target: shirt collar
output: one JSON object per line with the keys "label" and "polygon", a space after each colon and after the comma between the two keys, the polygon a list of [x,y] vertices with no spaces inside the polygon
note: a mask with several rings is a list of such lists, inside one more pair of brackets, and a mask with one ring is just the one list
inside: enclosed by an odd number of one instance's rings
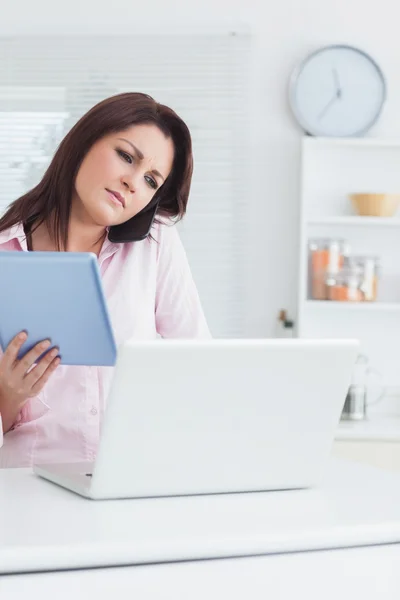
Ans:
{"label": "shirt collar", "polygon": [[99,254],[99,258],[98,258],[100,265],[105,260],[120,250],[122,244],[117,244],[110,241],[107,235],[103,243],[103,245]]}
{"label": "shirt collar", "polygon": [[27,246],[26,235],[24,230],[22,223],[15,225],[4,231],[0,232],[0,245],[1,245],[13,240],[17,240],[22,250],[27,251]]}
{"label": "shirt collar", "polygon": [[[20,222],[19,224],[15,225],[4,231],[0,232],[0,246],[4,244],[13,240],[17,240],[21,248],[21,250],[26,251],[28,250],[27,245],[26,235],[23,226]],[[99,262],[103,262],[107,258],[111,256],[119,250],[122,244],[113,243],[106,237],[101,250],[99,257]]]}

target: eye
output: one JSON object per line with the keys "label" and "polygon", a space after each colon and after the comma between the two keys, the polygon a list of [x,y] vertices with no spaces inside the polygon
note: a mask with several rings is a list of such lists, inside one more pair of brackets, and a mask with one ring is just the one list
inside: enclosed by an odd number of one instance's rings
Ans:
{"label": "eye", "polygon": [[133,162],[133,157],[129,154],[122,150],[118,149],[117,150],[117,154],[125,161],[130,164],[134,163]]}
{"label": "eye", "polygon": [[157,189],[158,186],[156,181],[152,178],[148,176],[145,176],[145,179],[149,186],[153,189]]}

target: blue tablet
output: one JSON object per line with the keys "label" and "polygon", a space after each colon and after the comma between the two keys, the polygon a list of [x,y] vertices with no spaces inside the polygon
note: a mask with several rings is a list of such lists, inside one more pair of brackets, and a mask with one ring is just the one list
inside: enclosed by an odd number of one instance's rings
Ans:
{"label": "blue tablet", "polygon": [[53,252],[31,252],[1,251],[0,256],[0,345],[4,351],[12,338],[22,330],[27,330],[28,339],[21,349],[20,357],[40,341],[49,338],[53,346],[58,346],[62,365],[113,366],[116,360],[117,349],[102,287],[96,256],[91,253]]}

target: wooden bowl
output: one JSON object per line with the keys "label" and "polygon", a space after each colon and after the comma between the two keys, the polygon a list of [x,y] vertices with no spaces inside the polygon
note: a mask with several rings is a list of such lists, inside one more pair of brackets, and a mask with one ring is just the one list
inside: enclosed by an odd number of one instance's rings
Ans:
{"label": "wooden bowl", "polygon": [[389,217],[394,216],[397,211],[400,204],[400,194],[380,193],[356,193],[348,195],[354,207],[359,216],[372,216]]}

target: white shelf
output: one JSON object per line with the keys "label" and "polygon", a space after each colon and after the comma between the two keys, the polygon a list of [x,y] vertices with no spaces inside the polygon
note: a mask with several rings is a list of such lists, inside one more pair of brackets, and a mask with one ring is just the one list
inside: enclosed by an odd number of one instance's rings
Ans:
{"label": "white shelf", "polygon": [[322,225],[353,226],[368,226],[391,227],[400,227],[400,217],[380,217],[358,216],[328,216],[326,217],[315,217],[306,219],[306,224],[312,226]]}
{"label": "white shelf", "polygon": [[[348,195],[353,191],[371,190],[400,191],[400,139],[373,137],[347,138],[321,138],[305,137],[301,143],[300,182],[299,264],[298,275],[297,300],[298,306],[296,332],[299,337],[352,337],[360,339],[362,353],[367,356],[372,367],[382,373],[385,383],[400,385],[400,372],[398,368],[398,357],[400,353],[400,263],[398,259],[400,251],[400,210],[392,217],[359,216],[351,206]],[[354,255],[378,255],[382,266],[378,285],[380,302],[341,302],[312,300],[307,298],[309,286],[309,240],[313,237],[343,239],[348,241]]]}
{"label": "white shelf", "polygon": [[392,148],[392,147],[400,149],[400,140],[393,138],[353,137],[317,137],[307,136],[303,138],[303,143],[307,145],[324,145],[356,147],[361,147]]}
{"label": "white shelf", "polygon": [[344,302],[328,301],[308,300],[303,303],[305,308],[331,311],[332,310],[343,310],[376,311],[400,311],[400,302],[350,302],[342,301]]}

